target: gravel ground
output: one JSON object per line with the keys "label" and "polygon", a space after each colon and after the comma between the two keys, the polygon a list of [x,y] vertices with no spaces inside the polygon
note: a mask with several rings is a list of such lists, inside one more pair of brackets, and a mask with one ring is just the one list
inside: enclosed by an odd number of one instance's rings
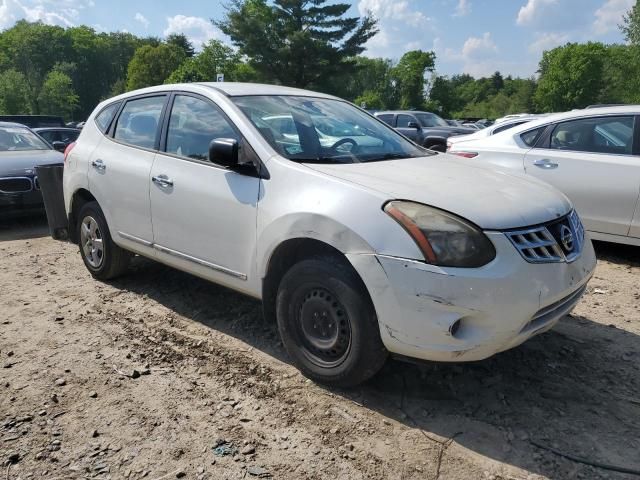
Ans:
{"label": "gravel ground", "polygon": [[0,479],[82,478],[215,479],[256,478],[299,479],[507,479],[638,478],[565,458],[551,450],[590,461],[640,471],[640,249],[597,244],[600,261],[583,301],[555,329],[492,359],[472,364],[412,365],[391,360],[379,375],[362,387],[347,391],[325,388],[305,380],[288,362],[274,326],[264,322],[257,302],[196,278],[137,257],[128,275],[107,285],[90,279],[75,246],[50,240],[43,220],[6,222],[0,226],[0,367]]}

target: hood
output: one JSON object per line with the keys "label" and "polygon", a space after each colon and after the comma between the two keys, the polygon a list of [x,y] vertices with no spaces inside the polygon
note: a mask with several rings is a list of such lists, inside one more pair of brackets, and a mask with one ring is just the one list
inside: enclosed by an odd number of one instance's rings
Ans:
{"label": "hood", "polygon": [[544,223],[567,214],[571,209],[571,203],[562,193],[545,183],[517,173],[499,171],[476,162],[451,155],[440,154],[432,156],[399,160],[337,165],[333,164],[307,164],[309,168],[377,191],[392,199],[411,200],[445,210],[467,219],[485,230],[499,230],[519,228]]}
{"label": "hood", "polygon": [[39,165],[44,165],[60,163],[61,165],[64,161],[64,155],[54,150],[31,150],[27,151],[4,151],[0,152],[0,176],[17,176],[33,174],[34,168]]}

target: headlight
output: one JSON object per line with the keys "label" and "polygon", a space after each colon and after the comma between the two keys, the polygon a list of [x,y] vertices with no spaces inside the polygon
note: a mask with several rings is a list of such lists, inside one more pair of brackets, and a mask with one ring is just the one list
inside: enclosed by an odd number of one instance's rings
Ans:
{"label": "headlight", "polygon": [[492,243],[482,231],[469,222],[452,214],[432,207],[409,201],[392,201],[385,204],[384,211],[397,221],[409,234],[420,249],[428,263],[445,267],[454,267],[471,268],[484,266],[495,258],[496,252]]}

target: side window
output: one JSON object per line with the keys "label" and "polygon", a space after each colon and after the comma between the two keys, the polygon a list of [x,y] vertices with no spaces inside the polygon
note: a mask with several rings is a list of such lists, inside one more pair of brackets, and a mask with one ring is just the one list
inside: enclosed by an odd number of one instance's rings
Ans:
{"label": "side window", "polygon": [[106,107],[95,117],[95,121],[99,129],[104,133],[106,132],[110,124],[120,105],[119,101],[118,103],[112,104]]}
{"label": "side window", "polygon": [[208,160],[209,145],[212,140],[218,138],[230,138],[239,140],[239,136],[226,118],[218,108],[206,101],[198,98],[182,95],[176,95],[171,114],[167,135],[167,141],[166,152],[189,158],[200,160]]}
{"label": "side window", "polygon": [[525,144],[530,147],[533,147],[536,143],[540,136],[543,132],[547,126],[543,126],[532,130],[527,131],[521,134],[520,137]]}
{"label": "side window", "polygon": [[132,100],[126,103],[117,121],[114,138],[122,142],[145,148],[154,148],[157,134],[159,121],[166,97],[164,96],[150,97]]}
{"label": "side window", "polygon": [[382,121],[391,126],[392,126],[393,120],[393,114],[380,114],[382,115],[378,115],[377,118]]}
{"label": "side window", "polygon": [[40,132],[39,135],[52,145],[53,141],[57,141],[55,134],[55,132],[51,131],[43,131],[45,132]]}
{"label": "side window", "polygon": [[634,121],[634,116],[604,117],[587,118],[564,122],[557,124],[551,136],[550,148],[554,149],[609,154],[632,154]]}
{"label": "side window", "polygon": [[408,126],[410,122],[417,123],[415,119],[411,116],[402,114],[397,116],[397,128],[408,128]]}

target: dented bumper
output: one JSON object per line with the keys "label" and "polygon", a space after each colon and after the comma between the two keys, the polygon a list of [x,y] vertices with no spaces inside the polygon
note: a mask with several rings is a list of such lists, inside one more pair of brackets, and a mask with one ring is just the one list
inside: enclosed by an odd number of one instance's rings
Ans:
{"label": "dented bumper", "polygon": [[521,344],[528,339],[553,327],[561,317],[569,313],[578,302],[595,267],[596,261],[591,241],[586,241],[581,255],[571,263],[530,264],[523,259],[503,233],[489,231],[488,235],[496,247],[497,255],[494,261],[484,267],[471,269],[437,267],[416,261],[380,255],[353,254],[348,257],[366,284],[377,312],[382,339],[388,351],[400,355],[434,361],[471,361],[480,360]]}

